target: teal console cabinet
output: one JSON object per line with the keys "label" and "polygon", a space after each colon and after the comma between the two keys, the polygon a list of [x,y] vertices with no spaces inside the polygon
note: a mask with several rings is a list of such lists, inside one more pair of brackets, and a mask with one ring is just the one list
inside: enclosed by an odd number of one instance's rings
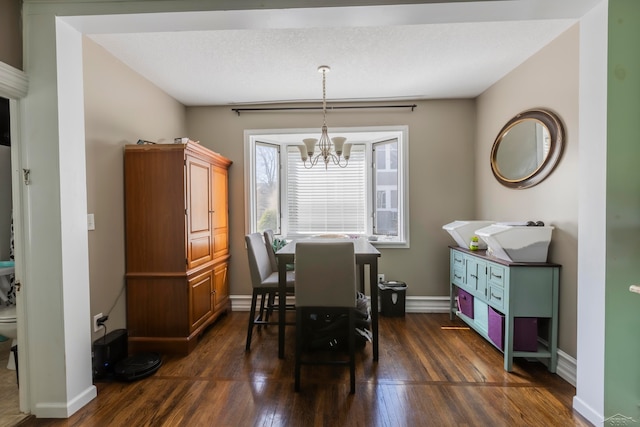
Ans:
{"label": "teal console cabinet", "polygon": [[[560,265],[551,263],[514,263],[486,255],[484,250],[473,251],[457,247],[450,247],[450,316],[453,321],[455,314],[477,332],[495,346],[499,348],[490,338],[487,323],[487,310],[491,307],[504,316],[504,335],[503,339],[504,367],[505,371],[512,371],[513,357],[526,357],[542,359],[548,359],[548,371],[556,372],[557,357],[558,304]],[[538,351],[514,351],[514,319],[520,317],[537,318],[540,326],[547,326],[547,337],[538,337]],[[459,310],[456,301],[458,288],[473,296],[474,310],[473,317],[466,315]]]}

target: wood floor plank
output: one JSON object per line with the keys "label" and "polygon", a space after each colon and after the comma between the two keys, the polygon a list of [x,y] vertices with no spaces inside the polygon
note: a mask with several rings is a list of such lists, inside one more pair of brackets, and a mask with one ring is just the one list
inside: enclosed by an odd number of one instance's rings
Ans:
{"label": "wood floor plank", "polygon": [[450,321],[447,314],[408,314],[402,318],[380,318],[380,360],[373,363],[370,344],[358,353],[355,395],[350,395],[348,368],[326,366],[302,367],[302,391],[296,394],[293,389],[293,328],[287,328],[286,359],[277,359],[277,328],[270,327],[255,331],[250,353],[244,352],[247,312],[225,315],[204,333],[193,353],[183,357],[164,355],[161,369],[151,377],[130,383],[114,382],[97,382],[98,397],[67,420],[29,418],[20,426],[231,426],[350,426],[374,427],[434,426],[590,426],[588,422],[572,410],[571,403],[576,389],[556,375],[549,373],[541,363],[516,359],[513,373],[503,371],[503,354],[460,322]]}

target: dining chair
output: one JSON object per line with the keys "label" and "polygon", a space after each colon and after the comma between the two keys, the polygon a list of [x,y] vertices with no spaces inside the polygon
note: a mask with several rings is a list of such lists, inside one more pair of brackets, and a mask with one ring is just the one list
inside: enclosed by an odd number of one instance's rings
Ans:
{"label": "dining chair", "polygon": [[274,271],[278,271],[277,259],[275,255],[275,250],[273,245],[275,237],[273,229],[268,229],[263,232],[264,239],[272,269]]}
{"label": "dining chair", "polygon": [[[350,394],[355,393],[355,342],[356,278],[354,244],[349,241],[342,242],[297,242],[295,251],[296,269],[295,297],[296,313],[295,392],[300,390],[301,365],[348,365],[350,370]],[[320,350],[343,350],[346,343],[348,360],[327,357],[327,353],[334,357],[334,351],[321,351],[322,354],[313,354],[313,348],[320,345]],[[325,341],[327,329],[331,331],[333,339]]]}
{"label": "dining chair", "polygon": [[[276,255],[275,235],[273,229],[266,229],[263,233],[265,244],[273,271],[278,272],[278,263]],[[265,307],[266,311],[264,318],[265,321],[268,321],[274,309],[275,293],[269,293],[266,305]],[[288,277],[295,279],[295,274],[293,271],[293,265],[287,265]]]}
{"label": "dining chair", "polygon": [[[250,350],[252,335],[254,326],[273,324],[277,324],[276,321],[269,321],[265,316],[266,309],[265,304],[270,295],[276,295],[278,292],[278,270],[273,270],[267,250],[261,233],[252,233],[245,236],[251,279],[253,289],[246,343],[246,352]],[[292,272],[287,272],[287,280],[286,289],[288,294],[294,294],[294,277]],[[256,315],[257,298],[261,297],[259,313]],[[284,309],[288,309],[285,305]],[[280,308],[276,306],[273,308]]]}

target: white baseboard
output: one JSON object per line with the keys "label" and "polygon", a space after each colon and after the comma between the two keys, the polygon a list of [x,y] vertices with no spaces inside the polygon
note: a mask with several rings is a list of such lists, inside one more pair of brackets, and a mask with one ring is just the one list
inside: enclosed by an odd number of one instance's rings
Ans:
{"label": "white baseboard", "polygon": [[37,418],[68,418],[78,410],[86,405],[97,396],[97,389],[95,385],[91,385],[76,396],[67,402],[54,402],[36,403],[33,413]]}
{"label": "white baseboard", "polygon": [[[449,297],[414,297],[408,296],[405,300],[405,311],[408,313],[447,313],[449,308]],[[232,311],[249,311],[251,302],[251,295],[231,295]],[[294,301],[292,295],[287,298],[287,303],[293,303]]]}
{"label": "white baseboard", "polygon": [[[449,296],[437,297],[407,296],[405,300],[405,313],[449,313],[450,301]],[[577,360],[560,350],[558,350],[558,357],[556,374],[575,387],[576,381],[576,372]],[[241,295],[231,295],[232,311],[250,311],[251,296]],[[287,303],[294,303],[293,297],[287,297]]]}
{"label": "white baseboard", "polygon": [[[595,426],[602,427],[605,423],[603,415],[599,413],[577,396],[574,396],[572,405],[574,410],[584,417]],[[614,423],[610,425],[615,425]]]}

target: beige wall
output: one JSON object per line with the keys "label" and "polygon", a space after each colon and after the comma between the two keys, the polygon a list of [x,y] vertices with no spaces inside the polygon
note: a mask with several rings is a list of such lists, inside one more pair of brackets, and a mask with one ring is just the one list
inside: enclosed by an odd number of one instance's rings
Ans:
{"label": "beige wall", "polygon": [[[578,172],[578,67],[579,29],[577,24],[477,98],[477,126],[476,183],[478,214],[482,217],[500,221],[517,220],[541,220],[554,227],[548,260],[561,264],[559,342],[559,348],[576,358],[576,326],[578,227],[578,187],[580,182]],[[543,107],[555,111],[565,124],[566,142],[563,156],[554,172],[543,183],[529,189],[517,190],[504,187],[495,180],[490,169],[490,151],[495,138],[505,123],[517,113],[534,107]]]}
{"label": "beige wall", "polygon": [[[244,242],[245,227],[244,212],[244,129],[252,129],[320,127],[321,121],[320,113],[251,113],[238,116],[228,107],[193,107],[186,110],[181,105],[133,72],[93,42],[84,38],[84,69],[88,212],[95,214],[96,230],[89,232],[89,252],[91,291],[91,313],[108,312],[115,302],[115,309],[110,313],[109,330],[125,327],[125,297],[121,295],[124,271],[124,246],[122,156],[122,145],[141,139],[170,141],[174,136],[187,136],[228,157],[234,162],[230,170],[231,251],[232,257],[230,277],[231,293],[235,295],[250,295],[251,289]],[[416,110],[374,110],[329,114],[329,127],[400,125],[409,125],[410,249],[383,249],[380,269],[387,277],[407,281],[409,296],[448,296],[448,246],[451,242],[442,225],[456,218],[473,218],[473,186],[468,184],[473,178],[474,163],[472,154],[474,149],[474,132],[475,102],[470,100],[419,101]]]}
{"label": "beige wall", "polygon": [[95,215],[96,231],[89,231],[89,251],[91,307],[91,314],[106,313],[115,305],[107,325],[110,331],[125,327],[124,264],[123,145],[134,143],[139,139],[173,141],[173,137],[185,135],[185,110],[184,106],[132,71],[91,40],[84,38],[84,68],[87,198],[88,212]]}
{"label": "beige wall", "polygon": [[0,61],[19,69],[23,70],[22,57],[22,29],[20,24],[21,20],[21,0],[0,0]]}
{"label": "beige wall", "polygon": [[[416,110],[358,110],[329,113],[328,127],[409,125],[409,163],[410,249],[381,249],[380,271],[389,278],[407,281],[409,297],[448,296],[448,245],[453,242],[441,226],[456,219],[486,218],[500,220],[539,219],[556,226],[549,258],[563,265],[561,280],[560,348],[575,358],[577,238],[577,28],[573,28],[475,100],[448,100],[418,101]],[[91,292],[91,313],[107,312],[117,300],[109,325],[110,330],[125,326],[124,296],[119,296],[123,286],[124,260],[122,170],[122,146],[139,138],[170,141],[176,135],[188,136],[234,161],[230,170],[231,254],[230,282],[232,295],[250,295],[251,289],[243,237],[245,233],[244,198],[244,129],[319,128],[320,113],[298,112],[244,113],[239,116],[226,107],[184,107],[130,70],[92,42],[85,40],[85,80],[88,211],[95,214],[96,230],[89,233]],[[510,190],[495,182],[489,167],[489,154],[493,140],[505,122],[520,110],[543,106],[560,113],[567,129],[567,146],[559,167],[546,181],[528,190]]]}
{"label": "beige wall", "polygon": [[[453,242],[441,226],[455,219],[473,218],[474,190],[473,184],[474,168],[475,102],[471,100],[418,101],[416,110],[359,110],[329,113],[327,119],[329,130],[333,127],[399,125],[409,125],[409,167],[410,249],[382,249],[379,270],[386,278],[405,281],[408,285],[407,296],[449,296],[449,263],[447,246]],[[322,120],[321,113],[294,112],[243,113],[239,117],[228,107],[193,107],[187,109],[187,120],[190,137],[230,158],[234,162],[230,170],[231,250],[232,257],[230,275],[232,295],[250,295],[251,287],[244,241],[245,226],[244,183],[244,147],[243,130],[248,129],[319,128]]]}

